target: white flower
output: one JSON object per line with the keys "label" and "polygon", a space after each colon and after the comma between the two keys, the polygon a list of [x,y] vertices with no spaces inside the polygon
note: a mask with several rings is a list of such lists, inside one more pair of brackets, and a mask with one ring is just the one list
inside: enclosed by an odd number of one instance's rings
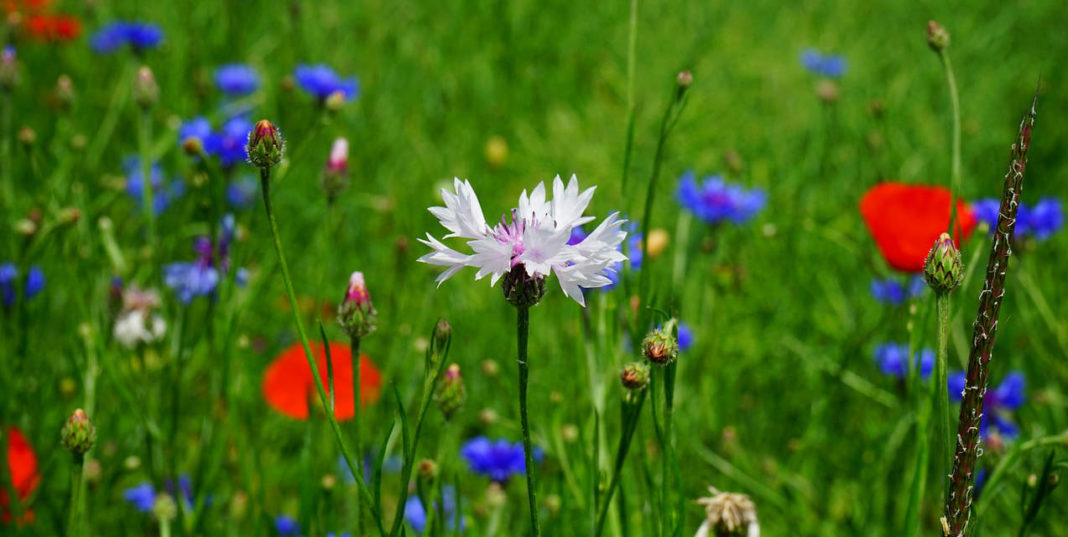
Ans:
{"label": "white flower", "polygon": [[696,532],[695,537],[709,537],[723,535],[753,537],[760,537],[760,530],[754,503],[744,494],[721,492],[714,487],[708,487],[712,496],[699,499],[696,502],[706,508],[706,518]]}
{"label": "white flower", "polygon": [[486,222],[476,194],[468,181],[454,180],[454,192],[441,189],[445,207],[430,207],[430,211],[450,233],[442,238],[465,238],[473,253],[463,253],[447,246],[429,234],[421,242],[431,248],[431,252],[419,258],[420,262],[449,267],[436,278],[439,285],[465,267],[477,267],[476,280],[491,275],[491,286],[516,266],[522,265],[529,277],[545,277],[554,272],[564,293],[584,306],[583,289],[601,287],[612,283],[605,273],[616,263],[627,260],[618,247],[627,235],[620,228],[625,221],[620,219],[617,212],[610,215],[578,244],[568,245],[573,229],[593,220],[583,216],[596,187],[580,192],[577,179],[573,175],[566,187],[558,175],[553,182],[553,200],[546,200],[545,183],[539,183],[529,194],[524,190],[519,199],[517,208],[512,210],[510,220],[503,216],[498,224],[491,228]]}
{"label": "white flower", "polygon": [[142,343],[148,344],[161,339],[166,331],[166,322],[158,315],[149,313],[147,309],[133,309],[120,315],[116,321],[114,329],[114,336],[125,348],[133,348]]}

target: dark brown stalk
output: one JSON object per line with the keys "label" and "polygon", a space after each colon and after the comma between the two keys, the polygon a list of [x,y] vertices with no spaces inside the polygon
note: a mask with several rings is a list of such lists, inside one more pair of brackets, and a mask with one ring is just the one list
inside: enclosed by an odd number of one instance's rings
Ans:
{"label": "dark brown stalk", "polygon": [[980,296],[959,419],[956,448],[950,480],[949,496],[946,501],[945,514],[942,520],[943,532],[946,537],[965,537],[969,519],[973,493],[976,462],[979,453],[980,429],[988,380],[988,366],[993,349],[1011,249],[1011,241],[1014,231],[1035,114],[1037,91],[1030,110],[1022,119],[1016,141],[1012,146],[1009,169],[1005,176],[999,215],[993,239],[984,286]]}

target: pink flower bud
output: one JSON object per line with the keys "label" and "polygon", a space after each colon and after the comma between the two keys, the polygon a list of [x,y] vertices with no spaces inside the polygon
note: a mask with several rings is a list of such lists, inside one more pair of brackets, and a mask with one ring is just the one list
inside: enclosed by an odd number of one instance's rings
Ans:
{"label": "pink flower bud", "polygon": [[349,145],[347,139],[340,137],[335,139],[332,145],[327,165],[328,170],[339,173],[344,173],[347,168],[349,149]]}

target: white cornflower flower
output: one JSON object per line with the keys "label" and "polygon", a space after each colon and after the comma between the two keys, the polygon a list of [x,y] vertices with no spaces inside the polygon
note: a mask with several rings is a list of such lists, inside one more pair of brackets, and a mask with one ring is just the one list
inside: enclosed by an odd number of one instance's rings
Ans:
{"label": "white cornflower flower", "polygon": [[117,318],[114,328],[114,338],[127,348],[133,348],[143,343],[148,344],[162,339],[166,332],[166,323],[159,315],[150,313],[144,309],[133,309],[122,314]]}
{"label": "white cornflower flower", "polygon": [[430,207],[430,211],[450,233],[443,238],[465,238],[473,253],[464,253],[450,248],[429,234],[421,242],[434,250],[419,258],[420,262],[449,267],[436,278],[439,284],[465,267],[477,267],[475,280],[491,275],[491,285],[520,265],[529,278],[542,279],[554,272],[564,293],[584,306],[583,288],[601,287],[612,283],[606,274],[615,263],[628,260],[618,247],[627,234],[619,228],[625,221],[620,219],[618,212],[611,214],[579,243],[569,246],[572,230],[595,219],[582,216],[596,187],[580,192],[577,179],[573,175],[566,187],[558,175],[553,182],[553,200],[546,200],[545,183],[539,183],[529,194],[524,190],[519,199],[517,208],[512,210],[510,222],[505,215],[493,228],[487,224],[477,197],[469,182],[454,179],[454,193],[442,188],[445,207]]}

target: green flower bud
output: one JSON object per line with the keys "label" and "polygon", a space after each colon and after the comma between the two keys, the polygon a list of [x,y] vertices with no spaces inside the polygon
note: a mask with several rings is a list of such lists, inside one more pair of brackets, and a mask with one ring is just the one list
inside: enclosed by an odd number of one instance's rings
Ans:
{"label": "green flower bud", "polygon": [[438,320],[433,333],[433,349],[435,354],[441,354],[448,346],[450,342],[452,334],[452,329],[450,323],[445,319],[443,318]]}
{"label": "green flower bud", "polygon": [[461,374],[460,367],[456,364],[450,364],[439,380],[433,396],[434,401],[443,414],[446,420],[449,420],[462,408],[466,401],[466,388]]}
{"label": "green flower bud", "polygon": [[621,382],[624,388],[631,391],[639,391],[645,389],[648,385],[650,377],[650,367],[644,362],[633,362],[626,365],[623,370],[621,376]]}
{"label": "green flower bud", "polygon": [[964,275],[964,270],[960,251],[956,247],[954,241],[948,233],[942,233],[935,242],[925,261],[924,268],[924,277],[928,285],[939,295],[947,294],[958,287],[962,282]]}
{"label": "green flower bud", "polygon": [[928,22],[926,34],[926,39],[929,46],[934,52],[940,52],[947,48],[950,42],[950,36],[944,27],[935,21],[932,20]]}
{"label": "green flower bud", "polygon": [[437,464],[431,459],[423,459],[419,461],[417,468],[418,476],[425,480],[433,480],[438,476],[439,472]]}
{"label": "green flower bud", "polygon": [[249,134],[247,146],[248,162],[259,169],[268,169],[277,165],[282,159],[285,147],[284,141],[277,127],[265,119],[258,122]]}
{"label": "green flower bud", "polygon": [[678,343],[672,332],[664,328],[657,328],[650,332],[642,342],[642,351],[644,356],[651,362],[658,365],[666,365],[671,363],[677,358],[678,352]]}
{"label": "green flower bud", "polygon": [[79,408],[71,414],[61,431],[61,440],[64,447],[79,461],[83,459],[85,454],[93,447],[96,439],[96,431],[90,420],[84,411]]}
{"label": "green flower bud", "polygon": [[162,521],[171,521],[176,518],[178,506],[172,496],[166,493],[159,493],[156,498],[152,508],[152,512],[156,519]]}
{"label": "green flower bud", "polygon": [[342,328],[353,338],[362,338],[373,332],[376,327],[377,313],[373,305],[368,291],[365,284],[362,272],[357,271],[352,273],[343,299],[338,308],[337,319]]}
{"label": "green flower bud", "polygon": [[138,71],[133,90],[133,99],[139,106],[146,109],[151,107],[158,101],[159,93],[159,88],[152,71],[148,66],[141,66]]}

